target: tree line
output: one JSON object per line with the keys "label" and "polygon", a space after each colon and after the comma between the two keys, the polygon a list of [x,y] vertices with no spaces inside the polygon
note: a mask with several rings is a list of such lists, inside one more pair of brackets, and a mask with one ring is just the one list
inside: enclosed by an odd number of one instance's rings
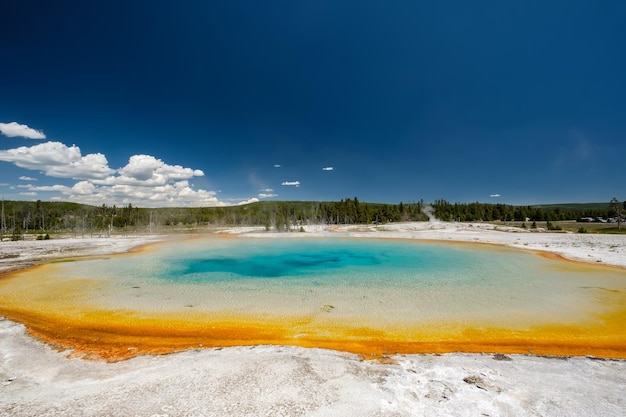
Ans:
{"label": "tree line", "polygon": [[503,221],[508,222],[573,220],[583,217],[610,217],[626,212],[626,202],[621,203],[614,199],[609,204],[599,203],[583,205],[527,206],[481,203],[451,203],[442,199],[429,204],[422,201],[393,204],[369,203],[360,201],[355,197],[333,202],[294,201],[268,201],[239,206],[188,208],[140,208],[129,205],[120,207],[113,205],[94,206],[67,202],[19,201],[2,201],[2,220],[0,226],[0,240],[20,239],[26,234],[35,234],[45,239],[51,233],[72,233],[76,236],[107,236],[114,232],[155,232],[165,227],[192,227],[264,226],[266,230],[289,231],[308,225],[380,224],[403,221],[429,221],[428,211],[441,221]]}
{"label": "tree line", "polygon": [[515,206],[502,204],[470,203],[450,203],[444,200],[438,200],[432,205],[435,210],[436,217],[445,221],[531,221],[559,221],[574,220],[586,217],[595,218],[609,218],[623,215],[623,211],[626,210],[626,201],[618,202],[615,198],[609,203],[574,204],[527,206]]}

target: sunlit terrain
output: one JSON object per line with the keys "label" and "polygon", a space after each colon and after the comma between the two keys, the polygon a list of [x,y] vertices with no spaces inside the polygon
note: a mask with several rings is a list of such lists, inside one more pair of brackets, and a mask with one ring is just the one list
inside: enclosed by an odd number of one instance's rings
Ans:
{"label": "sunlit terrain", "polygon": [[272,344],[330,348],[372,356],[406,353],[450,352],[454,351],[586,355],[620,358],[626,356],[626,337],[621,325],[625,317],[624,300],[626,274],[623,270],[548,259],[526,251],[476,244],[448,244],[376,239],[328,239],[318,238],[282,239],[205,237],[152,246],[140,253],[54,263],[15,273],[0,284],[0,308],[7,317],[27,324],[33,335],[88,356],[116,359],[143,353],[161,353],[195,347]]}

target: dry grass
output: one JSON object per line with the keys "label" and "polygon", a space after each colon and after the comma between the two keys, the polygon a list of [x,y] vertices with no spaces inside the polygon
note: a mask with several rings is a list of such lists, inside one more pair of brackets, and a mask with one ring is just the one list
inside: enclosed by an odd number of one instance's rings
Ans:
{"label": "dry grass", "polygon": [[[554,228],[560,227],[563,232],[580,232],[581,229],[585,229],[585,233],[601,233],[605,234],[614,233],[626,234],[626,224],[622,223],[621,229],[618,229],[617,223],[593,223],[579,222],[572,220],[566,221],[554,221],[550,222]],[[498,222],[498,224],[505,224],[509,226],[522,227],[523,222],[510,222],[502,223]],[[547,221],[537,221],[536,224],[537,228],[547,229]],[[526,224],[526,228],[530,230],[533,223],[534,222],[530,221],[525,223]],[[553,230],[557,232],[559,230]]]}

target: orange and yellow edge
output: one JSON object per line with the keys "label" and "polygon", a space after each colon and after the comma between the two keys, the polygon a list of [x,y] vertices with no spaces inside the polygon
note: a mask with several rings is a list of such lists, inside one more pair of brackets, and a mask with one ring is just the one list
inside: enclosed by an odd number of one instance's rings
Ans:
{"label": "orange and yellow edge", "polygon": [[597,301],[603,305],[603,313],[594,315],[593,320],[572,324],[548,323],[544,325],[513,329],[493,326],[488,323],[446,323],[399,324],[394,327],[355,323],[348,320],[321,320],[311,317],[282,317],[278,319],[258,317],[237,313],[223,313],[207,315],[202,313],[185,314],[183,319],[176,313],[143,313],[131,311],[110,311],[85,308],[65,308],[61,305],[56,308],[53,299],[45,303],[46,308],[36,308],[31,302],[25,302],[24,294],[13,297],[9,286],[20,279],[17,273],[0,274],[0,287],[6,290],[0,293],[0,316],[24,325],[30,335],[59,350],[70,350],[72,356],[113,362],[128,359],[138,355],[165,354],[191,349],[220,348],[234,346],[279,345],[329,349],[357,354],[363,358],[385,361],[396,354],[434,354],[458,352],[477,353],[528,354],[544,356],[589,356],[614,359],[626,359],[626,295],[624,291],[598,292]]}

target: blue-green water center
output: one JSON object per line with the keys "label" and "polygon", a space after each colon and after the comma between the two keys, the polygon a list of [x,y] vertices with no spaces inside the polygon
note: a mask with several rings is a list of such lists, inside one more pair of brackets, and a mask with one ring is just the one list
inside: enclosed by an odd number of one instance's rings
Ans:
{"label": "blue-green water center", "polygon": [[224,238],[208,237],[158,244],[146,253],[55,265],[50,274],[64,279],[91,278],[106,283],[103,291],[92,296],[88,303],[114,309],[150,311],[228,311],[254,315],[273,315],[311,314],[324,306],[333,305],[333,314],[353,317],[367,317],[385,320],[465,319],[530,321],[551,316],[577,320],[602,306],[594,302],[592,291],[599,289],[623,291],[626,283],[624,272],[547,259],[530,252],[489,245],[434,243],[394,239],[267,238]]}

